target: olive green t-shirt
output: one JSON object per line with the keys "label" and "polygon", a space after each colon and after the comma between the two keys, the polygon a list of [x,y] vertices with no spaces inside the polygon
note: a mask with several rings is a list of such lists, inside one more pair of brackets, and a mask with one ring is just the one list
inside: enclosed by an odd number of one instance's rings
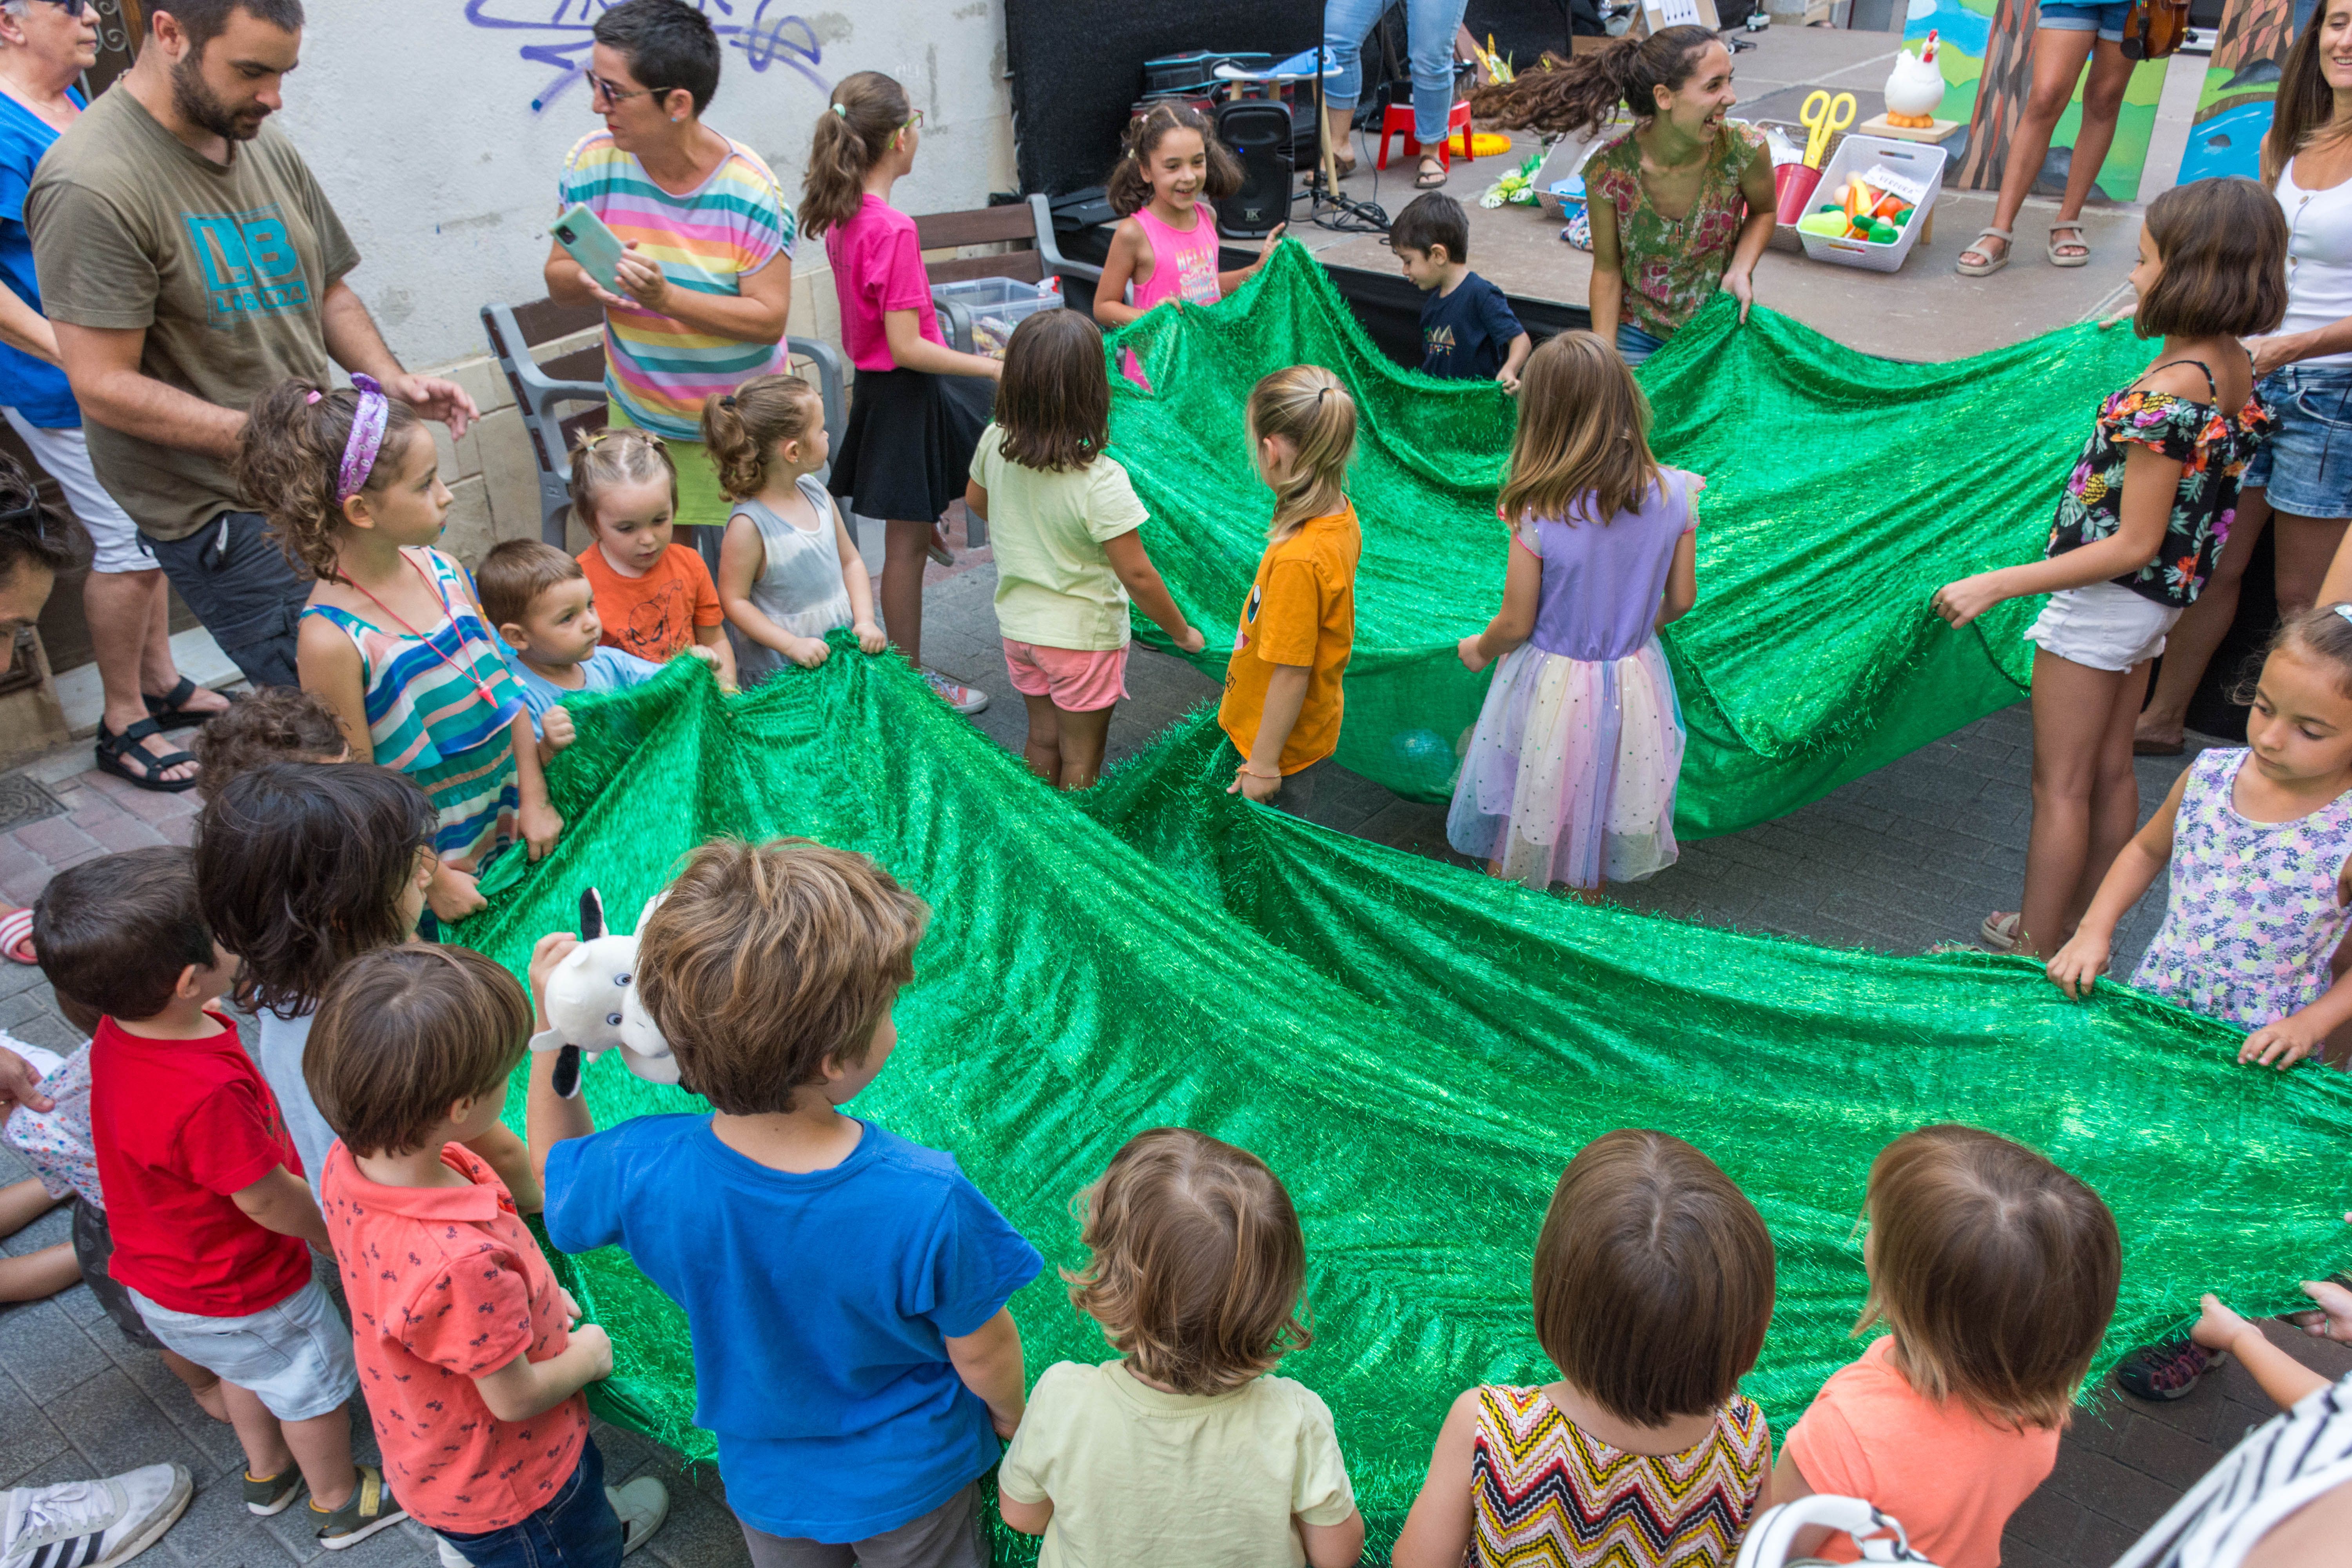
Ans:
{"label": "olive green t-shirt", "polygon": [[[290,376],[324,377],[329,368],[320,309],[326,288],[357,266],[359,254],[292,142],[266,121],[253,141],[231,143],[229,163],[217,164],[176,139],[119,84],[100,96],[55,143],[37,168],[24,206],[47,317],[90,330],[145,330],[142,373],[213,404],[241,410],[270,385]],[[225,510],[247,509],[225,462],[207,455],[162,446],[89,419],[86,422],[93,468],[110,492],[147,534],[167,541],[187,537]]]}

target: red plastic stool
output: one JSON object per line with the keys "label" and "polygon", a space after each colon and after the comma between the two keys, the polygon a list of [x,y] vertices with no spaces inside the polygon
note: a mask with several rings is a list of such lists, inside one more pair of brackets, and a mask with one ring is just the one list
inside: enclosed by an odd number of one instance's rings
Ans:
{"label": "red plastic stool", "polygon": [[[1391,104],[1383,110],[1381,144],[1375,168],[1384,171],[1388,167],[1391,137],[1402,136],[1402,153],[1406,158],[1417,158],[1423,149],[1414,134],[1414,112],[1411,104]],[[1471,110],[1467,100],[1455,101],[1448,110],[1446,137],[1435,150],[1442,167],[1450,170],[1450,151],[1457,135],[1465,163],[1475,161],[1472,149]]]}

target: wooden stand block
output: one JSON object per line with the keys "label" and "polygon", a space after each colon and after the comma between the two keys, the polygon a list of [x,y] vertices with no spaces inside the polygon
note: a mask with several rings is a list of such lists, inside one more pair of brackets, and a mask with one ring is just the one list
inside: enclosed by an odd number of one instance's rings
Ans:
{"label": "wooden stand block", "polygon": [[1922,142],[1939,143],[1949,139],[1962,128],[1962,122],[1937,119],[1931,127],[1916,128],[1890,124],[1883,113],[1853,128],[1857,134]]}

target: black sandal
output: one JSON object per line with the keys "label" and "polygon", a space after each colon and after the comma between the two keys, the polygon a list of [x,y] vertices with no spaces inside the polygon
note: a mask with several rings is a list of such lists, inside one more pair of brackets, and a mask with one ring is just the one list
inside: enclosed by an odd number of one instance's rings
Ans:
{"label": "black sandal", "polygon": [[[182,706],[201,689],[192,679],[184,675],[170,692],[160,697],[142,693],[142,700],[150,716],[160,729],[170,730],[200,725],[216,715],[212,712],[188,709]],[[228,699],[232,706],[237,699],[232,697]]]}
{"label": "black sandal", "polygon": [[[161,731],[162,726],[152,718],[134,722],[117,734],[100,722],[96,743],[96,765],[100,771],[123,779],[141,789],[161,793],[180,793],[198,786],[200,774],[172,781],[162,776],[166,770],[196,761],[191,754],[178,750],[158,755],[146,751],[142,742]],[[134,771],[132,761],[145,772]]]}

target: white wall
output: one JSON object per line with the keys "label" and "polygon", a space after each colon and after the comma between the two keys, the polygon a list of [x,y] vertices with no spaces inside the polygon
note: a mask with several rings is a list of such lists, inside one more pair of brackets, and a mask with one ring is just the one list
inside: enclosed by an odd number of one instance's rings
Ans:
{"label": "white wall", "polygon": [[[350,280],[373,310],[394,349],[413,367],[442,365],[484,352],[479,306],[538,299],[561,160],[571,143],[599,124],[576,78],[537,110],[533,100],[568,74],[562,64],[523,58],[526,49],[585,62],[590,24],[604,0],[309,0],[301,67],[289,80],[280,125],[296,140],[365,258]],[[881,69],[900,80],[926,116],[927,132],[913,174],[898,186],[898,205],[913,212],[975,207],[1014,183],[1002,0],[698,0],[729,36],[721,84],[706,121],[761,154],[795,203],[813,126],[833,84],[856,69]],[[822,249],[812,245],[797,260],[801,276],[823,268]],[[819,327],[796,309],[793,331]],[[761,70],[746,42],[769,58]]]}

